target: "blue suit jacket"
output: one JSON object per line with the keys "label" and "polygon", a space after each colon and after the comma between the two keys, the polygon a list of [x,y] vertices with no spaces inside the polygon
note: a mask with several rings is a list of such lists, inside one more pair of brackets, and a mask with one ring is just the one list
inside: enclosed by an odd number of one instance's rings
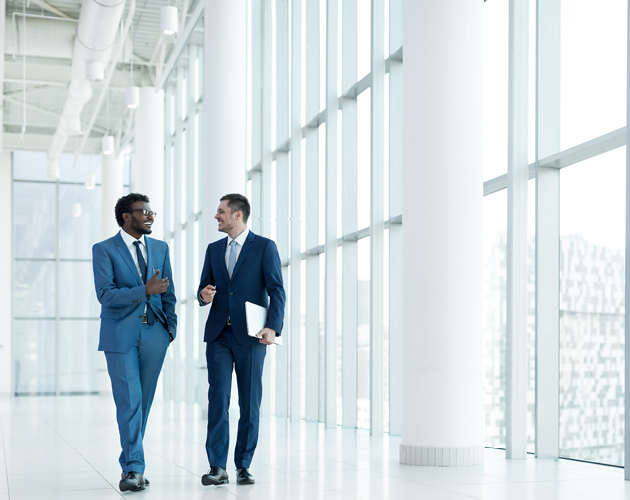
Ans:
{"label": "blue suit jacket", "polygon": [[160,278],[169,277],[170,285],[165,293],[146,296],[144,285],[129,250],[121,236],[119,232],[115,236],[93,246],[93,270],[97,299],[102,304],[100,338],[98,350],[125,353],[131,348],[138,335],[146,303],[152,310],[158,319],[175,339],[176,334],[177,318],[175,311],[176,300],[170,262],[168,243],[144,236],[147,249],[147,280],[153,275],[152,269],[160,269]]}
{"label": "blue suit jacket", "polygon": [[207,305],[200,297],[200,291],[208,285],[216,286],[216,293],[212,302],[210,313],[205,327],[204,342],[212,342],[219,336],[229,316],[236,340],[242,345],[256,345],[260,343],[258,338],[248,336],[245,311],[245,302],[250,302],[268,309],[267,327],[281,334],[284,318],[285,296],[282,276],[281,263],[276,245],[273,241],[255,234],[250,230],[235,266],[231,281],[228,275],[225,256],[228,237],[224,238],[209,245],[206,252],[203,270],[197,295],[200,305]]}

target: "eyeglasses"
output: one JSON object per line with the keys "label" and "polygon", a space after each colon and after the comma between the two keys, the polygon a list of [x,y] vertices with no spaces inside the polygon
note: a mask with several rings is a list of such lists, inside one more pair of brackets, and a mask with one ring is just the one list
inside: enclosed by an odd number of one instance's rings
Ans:
{"label": "eyeglasses", "polygon": [[131,212],[136,211],[140,211],[146,216],[150,216],[155,218],[157,215],[157,213],[146,209],[133,209],[129,211]]}

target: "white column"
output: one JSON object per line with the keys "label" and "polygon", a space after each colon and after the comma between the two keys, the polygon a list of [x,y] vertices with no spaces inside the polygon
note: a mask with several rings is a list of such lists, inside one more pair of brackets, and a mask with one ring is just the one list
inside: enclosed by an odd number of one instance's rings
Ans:
{"label": "white column", "polygon": [[[13,248],[12,231],[10,227],[3,235],[3,243],[0,247],[0,278],[2,285],[0,289],[0,311],[3,317],[7,319],[5,326],[0,332],[0,396],[8,396],[14,394],[13,377],[12,332],[13,321],[12,300],[13,278]],[[13,222],[13,201],[12,156],[11,152],[1,152],[0,157],[0,206],[7,221]]]}
{"label": "white column", "polygon": [[[278,147],[286,142],[289,137],[289,13],[288,0],[276,0],[276,45],[277,49],[276,78],[276,142]],[[277,151],[276,160],[276,241],[281,261],[289,259],[289,203],[290,195],[289,172],[289,153],[285,151]],[[283,266],[283,280],[287,294],[288,302],[285,308],[285,327],[287,344],[285,348],[276,350],[276,417],[289,417],[289,360],[288,353],[294,338],[290,331],[288,313],[292,303],[292,288],[289,284],[288,273],[288,268]]]}
{"label": "white column", "polygon": [[372,0],[372,32],[371,63],[372,77],[371,100],[371,176],[370,251],[370,435],[382,435],[384,428],[384,389],[383,385],[384,369],[383,365],[384,357],[382,347],[384,342],[384,234],[384,105],[385,60],[384,47],[384,0]]}
{"label": "white column", "polygon": [[[305,347],[306,355],[305,406],[306,420],[310,422],[319,420],[319,310],[320,306],[319,255],[307,255],[306,262],[306,324]],[[318,129],[309,127],[305,130],[306,166],[306,212],[305,216],[306,250],[312,249],[318,246],[319,210],[319,180],[318,176],[319,160],[319,140]],[[305,103],[306,109],[306,122],[308,123],[319,113],[319,59],[320,55],[319,44],[319,2],[306,2],[306,79],[305,83],[306,91]]]}
{"label": "white column", "polygon": [[326,160],[325,200],[326,205],[325,218],[325,367],[325,424],[327,428],[334,428],[337,424],[337,260],[337,155],[338,122],[337,118],[338,108],[337,72],[338,30],[338,7],[337,0],[327,0],[326,59]]}
{"label": "white column", "polygon": [[[403,351],[402,340],[402,283],[403,279],[402,256],[402,237],[403,229],[401,224],[391,224],[389,230],[389,348],[389,381],[390,435],[401,435],[402,405],[403,396],[402,387],[403,374],[402,355]],[[389,103],[389,218],[402,215],[402,159],[403,143],[402,139],[403,87],[403,62],[390,59],[389,81]],[[402,45],[402,0],[390,0],[390,54],[396,52]]]}
{"label": "white column", "polygon": [[[120,229],[115,219],[114,210],[117,200],[123,196],[123,187],[124,157],[121,155],[112,154],[110,155],[101,155],[102,174],[101,187],[101,240],[107,239],[115,235]],[[104,354],[99,354],[99,392],[101,395],[106,394],[111,394],[111,383],[107,371],[106,362]]]}
{"label": "white column", "polygon": [[468,465],[483,462],[482,388],[482,187],[483,3],[463,0],[442,0],[438,2],[407,1],[403,4],[404,70],[403,95],[403,212],[405,216],[402,242],[403,296],[402,310],[403,382],[401,463],[421,465]]}
{"label": "white column", "polygon": [[298,422],[301,417],[301,354],[302,350],[301,335],[301,209],[301,142],[302,138],[301,121],[301,32],[302,10],[301,0],[292,0],[292,7],[291,20],[292,25],[291,82],[291,115],[290,119],[291,135],[291,171],[290,246],[289,255],[291,268],[290,307],[290,392],[291,396],[290,405],[290,417],[292,422]]}
{"label": "white column", "polygon": [[[625,259],[625,302],[629,303],[628,299],[630,296],[630,157],[627,151],[630,144],[630,126],[628,126],[628,117],[630,117],[630,8],[628,14],[627,53],[627,70],[628,74],[627,87],[627,104],[626,145],[626,236]],[[626,366],[630,358],[630,307],[625,307],[625,354]],[[625,397],[625,429],[630,429],[630,398]],[[624,436],[624,450],[626,458],[630,456],[630,433],[626,432]],[[630,387],[630,370],[626,369],[624,379],[625,383],[625,387]],[[630,480],[630,467],[626,466],[624,469],[624,480]]]}
{"label": "white column", "polygon": [[527,432],[526,427],[527,393],[527,219],[528,193],[528,47],[528,0],[510,0],[509,48],[508,159],[507,187],[508,191],[507,269],[506,384],[506,458],[511,459],[526,459]]}
{"label": "white column", "polygon": [[[203,158],[201,178],[203,196],[201,201],[202,211],[204,215],[200,236],[205,245],[224,236],[216,230],[216,222],[213,218],[222,196],[231,193],[246,194],[246,80],[247,42],[246,21],[246,2],[227,0],[205,0],[204,23],[203,125],[202,130]],[[261,215],[253,212],[251,218],[256,218]]]}
{"label": "white column", "polygon": [[[536,378],[536,457],[558,459],[559,453],[559,269],[560,264],[559,229],[559,192],[560,170],[552,168],[537,167],[536,184]],[[560,24],[560,0],[537,0],[537,7],[537,110],[536,159],[546,158],[560,151]]]}
{"label": "white column", "polygon": [[157,90],[153,87],[140,87],[140,106],[136,109],[134,147],[135,151],[134,162],[134,184],[132,190],[148,196],[152,210],[158,213],[153,228],[152,237],[158,239],[164,239],[164,192],[165,188],[164,183],[164,93],[162,89]]}
{"label": "white column", "polygon": [[[357,335],[358,313],[357,307],[358,279],[358,241],[344,241],[342,255],[342,369],[342,423],[344,427],[353,428],[357,427]],[[357,213],[357,98],[343,98],[342,133],[342,206],[342,235],[350,234],[358,230]],[[343,36],[342,47],[342,92],[348,91],[357,81],[357,0],[344,0],[342,4],[342,32]]]}

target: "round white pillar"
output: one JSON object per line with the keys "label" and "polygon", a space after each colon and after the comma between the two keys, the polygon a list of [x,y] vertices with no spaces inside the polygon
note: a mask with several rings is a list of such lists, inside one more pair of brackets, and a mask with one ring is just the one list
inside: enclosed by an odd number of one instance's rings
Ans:
{"label": "round white pillar", "polygon": [[448,466],[483,463],[482,392],[482,218],[483,178],[482,163],[483,3],[464,0],[417,1],[406,0],[404,4],[403,157],[403,206],[404,222],[402,256],[403,270],[403,405],[400,462],[406,464]]}
{"label": "round white pillar", "polygon": [[213,218],[222,196],[229,193],[246,194],[246,174],[247,120],[246,112],[247,52],[247,29],[246,2],[229,0],[205,0],[204,23],[203,134],[203,167],[201,172],[203,217],[201,237],[204,245],[225,236],[217,231],[216,222]]}
{"label": "round white pillar", "polygon": [[101,154],[102,169],[101,192],[101,236],[102,240],[108,239],[116,234],[120,228],[116,222],[114,209],[118,199],[123,196],[123,176],[124,156],[113,154],[107,155]]}
{"label": "round white pillar", "polygon": [[162,240],[164,236],[164,200],[165,196],[164,175],[164,90],[153,87],[140,87],[140,105],[136,110],[135,122],[134,153],[132,192],[144,194],[149,197],[152,210],[158,213],[154,223],[151,237]]}

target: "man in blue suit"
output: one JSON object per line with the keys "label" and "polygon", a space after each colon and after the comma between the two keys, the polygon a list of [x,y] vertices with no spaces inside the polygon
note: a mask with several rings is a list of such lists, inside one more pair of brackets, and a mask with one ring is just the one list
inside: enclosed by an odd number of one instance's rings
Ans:
{"label": "man in blue suit", "polygon": [[116,219],[122,230],[114,236],[93,246],[93,270],[97,297],[102,306],[99,351],[104,351],[116,406],[119,431],[122,450],[119,460],[123,472],[119,486],[121,491],[143,491],[150,483],[144,476],[145,467],[143,439],[158,379],[169,343],[175,339],[177,320],[175,309],[176,300],[173,286],[168,245],[164,242],[147,237],[151,233],[155,215],[151,210],[148,196],[132,193],[119,199],[115,208]]}
{"label": "man in blue suit", "polygon": [[[202,478],[202,485],[215,485],[229,483],[226,468],[229,443],[229,427],[228,412],[233,368],[236,373],[239,397],[240,415],[234,456],[238,484],[254,484],[254,479],[249,470],[258,439],[260,406],[262,395],[262,375],[266,346],[274,343],[274,338],[280,335],[283,324],[285,301],[280,259],[275,243],[250,231],[246,226],[250,213],[250,206],[246,197],[239,194],[229,194],[221,198],[216,217],[219,231],[227,233],[227,237],[210,244],[207,249],[198,292],[200,306],[212,304],[205,330],[206,353],[209,385],[208,425],[206,447],[210,470]],[[250,302],[268,309],[266,327],[259,332],[259,338],[248,336],[244,302]]]}

